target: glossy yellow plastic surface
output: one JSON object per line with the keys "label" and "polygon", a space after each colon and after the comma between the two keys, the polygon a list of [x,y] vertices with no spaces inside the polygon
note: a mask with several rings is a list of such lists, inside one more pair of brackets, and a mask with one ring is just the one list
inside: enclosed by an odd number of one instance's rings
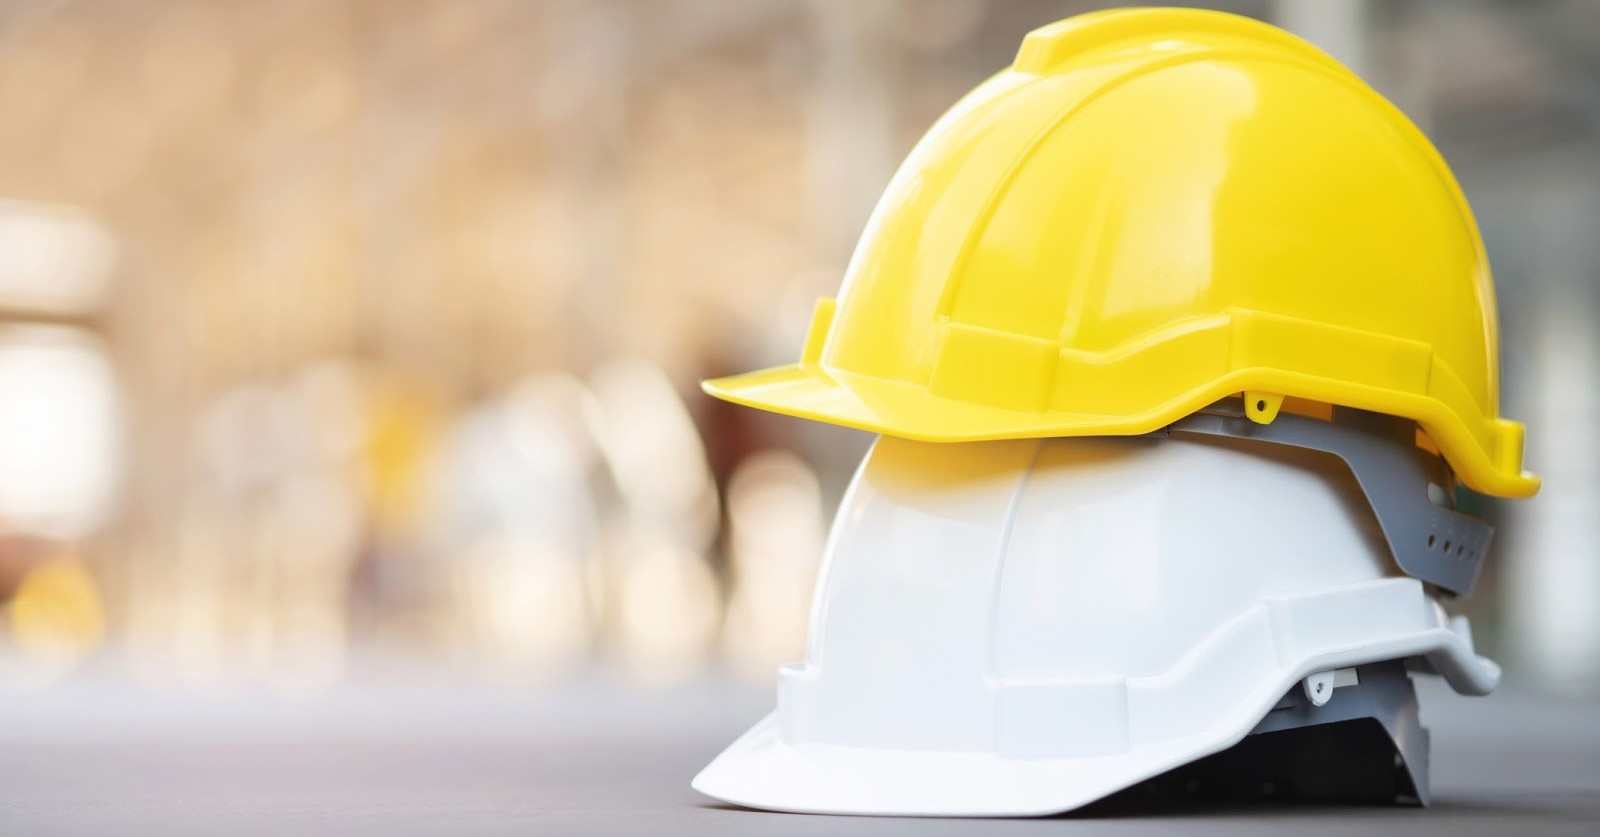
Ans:
{"label": "glossy yellow plastic surface", "polygon": [[1373,410],[1418,420],[1465,484],[1490,495],[1529,496],[1539,481],[1522,469],[1523,426],[1498,416],[1497,323],[1490,272],[1468,203],[1436,150],[1402,114],[1331,57],[1279,29],[1238,16],[1197,10],[1137,9],[1081,15],[1031,32],[1012,65],[958,102],[914,148],[875,209],[849,266],[838,299],[820,302],[799,364],[705,382],[709,394],[759,408],[914,439],[938,441],[1147,433],[1235,392],[1262,393],[1273,405],[1257,420],[1270,420],[1282,395]]}

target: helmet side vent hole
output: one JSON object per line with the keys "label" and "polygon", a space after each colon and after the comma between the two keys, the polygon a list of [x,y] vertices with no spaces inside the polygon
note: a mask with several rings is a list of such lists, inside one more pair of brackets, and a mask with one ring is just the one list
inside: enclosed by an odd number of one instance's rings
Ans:
{"label": "helmet side vent hole", "polygon": [[1452,547],[1451,541],[1445,540],[1443,544],[1443,551],[1447,554],[1451,551]]}
{"label": "helmet side vent hole", "polygon": [[1431,550],[1435,548],[1437,541],[1437,537],[1433,534],[1429,534],[1427,541],[1427,547]]}

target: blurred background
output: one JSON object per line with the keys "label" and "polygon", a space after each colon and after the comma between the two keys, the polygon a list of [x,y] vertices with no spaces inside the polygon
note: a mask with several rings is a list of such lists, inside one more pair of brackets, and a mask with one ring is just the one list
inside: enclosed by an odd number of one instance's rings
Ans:
{"label": "blurred background", "polygon": [[[1008,61],[1028,29],[1107,4],[1035,0],[656,0],[272,0],[8,0],[0,3],[0,689],[35,690],[95,670],[167,690],[313,694],[372,665],[425,665],[440,678],[538,684],[603,671],[642,685],[733,674],[766,684],[776,662],[799,657],[810,587],[831,510],[869,436],[719,404],[697,393],[699,378],[793,360],[815,297],[831,294],[865,217],[901,157],[944,107]],[[1528,422],[1528,463],[1547,480],[1538,499],[1489,507],[1501,529],[1490,571],[1470,605],[1481,640],[1525,687],[1600,692],[1600,314],[1600,4],[1583,0],[1259,1],[1209,4],[1285,25],[1342,58],[1415,119],[1456,169],[1485,233],[1500,293],[1506,414]]]}

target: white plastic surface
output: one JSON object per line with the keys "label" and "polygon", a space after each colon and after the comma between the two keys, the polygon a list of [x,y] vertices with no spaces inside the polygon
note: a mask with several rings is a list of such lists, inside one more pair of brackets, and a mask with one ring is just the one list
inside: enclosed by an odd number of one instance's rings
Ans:
{"label": "white plastic surface", "polygon": [[1302,682],[1303,693],[1308,701],[1314,706],[1325,706],[1331,698],[1335,683],[1335,675],[1333,671],[1324,670],[1310,674]]}
{"label": "white plastic surface", "polygon": [[1487,694],[1500,677],[1495,664],[1474,655],[1464,621],[1451,622],[1418,582],[1398,574],[1348,473],[1329,457],[1215,443],[1129,438],[1090,438],[930,444],[883,437],[869,454],[838,511],[816,592],[806,662],[782,667],[777,710],[727,749],[693,783],[702,792],[730,803],[782,811],[931,815],[1029,815],[1066,811],[1239,741],[1287,690],[1312,673],[1383,660],[1423,656],[1463,694]]}

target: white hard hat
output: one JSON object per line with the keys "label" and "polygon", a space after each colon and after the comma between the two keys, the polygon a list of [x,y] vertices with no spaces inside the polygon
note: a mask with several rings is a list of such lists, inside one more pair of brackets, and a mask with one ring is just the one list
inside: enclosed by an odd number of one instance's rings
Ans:
{"label": "white hard hat", "polygon": [[[1414,695],[1400,665],[1440,673],[1461,694],[1486,694],[1500,679],[1497,665],[1475,654],[1464,617],[1450,618],[1410,563],[1444,560],[1475,564],[1488,535],[1458,558],[1437,528],[1403,526],[1406,511],[1376,514],[1374,465],[1292,440],[1238,439],[1263,427],[1238,418],[1242,432],[1224,432],[1203,412],[1156,438],[1061,438],[945,444],[881,437],[866,457],[838,513],[816,590],[806,660],[781,669],[777,708],[703,770],[693,787],[728,803],[782,811],[914,815],[1032,815],[1068,811],[1235,745],[1251,734],[1368,716],[1381,721],[1409,769],[1413,796],[1426,802],[1425,734],[1416,723]],[[1356,449],[1373,441],[1366,429],[1286,415],[1270,425],[1291,436],[1297,426],[1344,434]]]}

